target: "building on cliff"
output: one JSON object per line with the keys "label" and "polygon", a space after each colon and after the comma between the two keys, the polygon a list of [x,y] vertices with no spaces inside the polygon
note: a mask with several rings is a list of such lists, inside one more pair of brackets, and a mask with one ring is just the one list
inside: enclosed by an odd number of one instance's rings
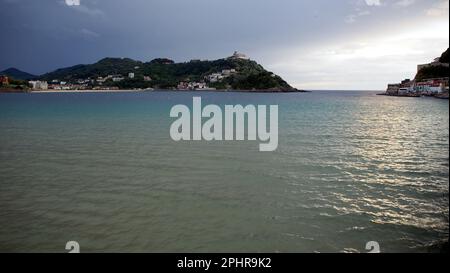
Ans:
{"label": "building on cliff", "polygon": [[233,55],[229,58],[236,59],[249,60],[249,56],[248,58],[245,54],[237,52],[236,50]]}

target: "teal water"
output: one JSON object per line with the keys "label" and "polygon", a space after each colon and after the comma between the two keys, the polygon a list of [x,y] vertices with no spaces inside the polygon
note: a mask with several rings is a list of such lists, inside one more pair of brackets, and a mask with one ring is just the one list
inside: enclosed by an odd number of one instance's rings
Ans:
{"label": "teal water", "polygon": [[[65,252],[65,242],[75,240],[80,244],[82,252],[363,252],[367,241],[378,241],[383,252],[427,252],[429,246],[449,239],[449,101],[429,98],[401,98],[378,96],[370,92],[325,92],[282,94],[146,92],[142,93],[36,94],[0,94],[0,252]],[[193,95],[201,96],[204,104],[279,104],[279,144],[277,152],[260,153],[255,141],[210,142],[173,142],[169,136],[171,106],[181,103],[191,105]]]}

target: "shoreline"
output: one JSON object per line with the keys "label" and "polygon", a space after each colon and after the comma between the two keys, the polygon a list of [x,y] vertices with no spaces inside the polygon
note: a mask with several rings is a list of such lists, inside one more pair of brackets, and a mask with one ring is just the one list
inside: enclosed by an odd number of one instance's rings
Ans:
{"label": "shoreline", "polygon": [[18,93],[41,94],[52,94],[52,93],[56,94],[67,93],[128,93],[151,92],[177,92],[181,93],[186,92],[217,92],[224,93],[228,92],[233,93],[308,93],[313,91],[299,90],[288,91],[262,90],[179,90],[165,89],[145,90],[147,89],[139,90],[116,90],[113,89],[109,90],[25,90],[0,90],[0,93]]}
{"label": "shoreline", "polygon": [[397,97],[416,98],[427,97],[439,99],[449,99],[449,95],[447,94],[428,95],[414,94],[396,95],[389,94],[385,93],[379,93],[375,95],[381,96],[396,97]]}

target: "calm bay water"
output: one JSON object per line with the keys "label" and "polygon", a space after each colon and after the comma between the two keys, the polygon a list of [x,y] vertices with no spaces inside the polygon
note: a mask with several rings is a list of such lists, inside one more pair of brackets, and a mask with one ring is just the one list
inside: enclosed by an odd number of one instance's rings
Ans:
{"label": "calm bay water", "polygon": [[[231,252],[318,252],[364,251],[366,241],[377,241],[385,252],[414,252],[427,251],[429,245],[448,240],[449,224],[449,101],[427,98],[398,98],[378,96],[371,92],[325,92],[282,94],[145,92],[135,93],[0,94],[0,252],[65,252],[66,241],[79,241],[82,252]],[[179,103],[191,105],[194,94],[201,96],[204,104],[279,104],[279,150],[268,153],[259,152],[258,142],[173,142],[169,135],[171,106]]]}

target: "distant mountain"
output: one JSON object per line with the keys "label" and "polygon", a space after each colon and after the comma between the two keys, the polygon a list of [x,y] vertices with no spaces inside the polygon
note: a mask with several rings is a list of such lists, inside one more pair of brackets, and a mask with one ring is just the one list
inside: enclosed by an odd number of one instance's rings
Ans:
{"label": "distant mountain", "polygon": [[28,80],[32,79],[37,78],[37,76],[20,70],[15,68],[10,68],[0,72],[0,75],[5,75],[14,79],[19,80]]}
{"label": "distant mountain", "polygon": [[[280,77],[266,70],[260,65],[254,61],[243,58],[232,57],[211,61],[207,61],[193,60],[189,62],[180,63],[176,63],[169,59],[163,58],[155,59],[149,62],[143,62],[125,58],[105,58],[94,64],[80,65],[59,69],[53,72],[42,75],[40,79],[49,81],[56,80],[70,82],[75,82],[81,79],[97,79],[99,76],[104,78],[110,75],[121,75],[124,79],[116,82],[110,79],[102,83],[103,86],[117,87],[121,89],[134,88],[156,88],[169,89],[176,88],[180,82],[201,82],[206,81],[209,86],[219,89],[250,90],[291,91],[296,90]],[[218,77],[211,81],[209,76],[226,71],[223,77]],[[129,73],[134,73],[134,77],[128,77]]]}

